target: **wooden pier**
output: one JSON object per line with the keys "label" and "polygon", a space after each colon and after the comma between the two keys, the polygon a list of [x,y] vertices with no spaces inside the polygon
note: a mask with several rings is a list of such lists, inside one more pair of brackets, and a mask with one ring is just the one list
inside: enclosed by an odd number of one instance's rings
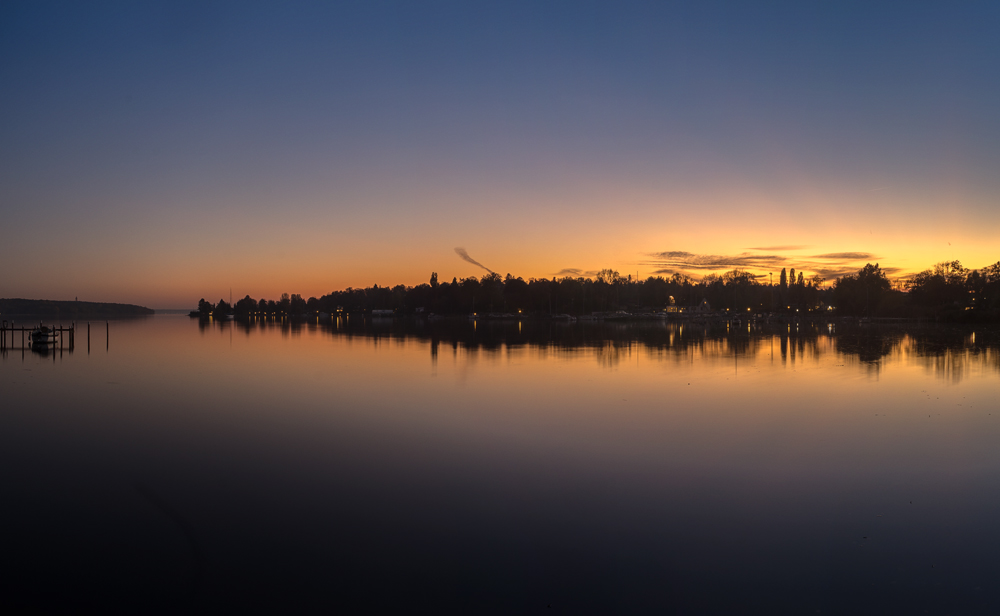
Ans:
{"label": "wooden pier", "polygon": [[[42,325],[26,326],[18,325],[11,321],[3,320],[0,324],[0,351],[11,351],[18,350],[23,351],[35,349],[66,351],[72,352],[75,348],[75,341],[76,323],[72,323],[68,326],[47,326],[49,332],[54,335],[54,339],[50,342],[32,344],[31,333],[37,331]],[[87,326],[88,344],[88,352],[90,340],[90,322]],[[106,324],[106,330],[109,334],[109,324]]]}

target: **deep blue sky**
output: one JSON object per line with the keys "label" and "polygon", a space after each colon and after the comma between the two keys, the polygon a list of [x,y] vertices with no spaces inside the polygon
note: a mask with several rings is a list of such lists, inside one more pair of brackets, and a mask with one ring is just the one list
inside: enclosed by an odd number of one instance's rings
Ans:
{"label": "deep blue sky", "polygon": [[[977,268],[1000,259],[1000,173],[1000,3],[595,3],[577,2],[428,3],[81,3],[7,2],[0,6],[0,211],[10,234],[0,257],[20,272],[0,283],[0,296],[73,296],[174,305],[233,286],[257,296],[287,290],[311,295],[351,284],[421,283],[433,269],[447,277],[482,273],[454,256],[459,245],[493,269],[532,277],[612,267],[645,275],[679,265],[659,263],[654,253],[676,251],[734,257],[752,247],[804,247],[787,253],[790,263],[828,273],[857,263],[818,263],[815,255],[859,251],[906,272],[956,257]],[[43,227],[52,244],[42,251],[30,230]],[[198,267],[204,253],[212,254],[212,268]]]}

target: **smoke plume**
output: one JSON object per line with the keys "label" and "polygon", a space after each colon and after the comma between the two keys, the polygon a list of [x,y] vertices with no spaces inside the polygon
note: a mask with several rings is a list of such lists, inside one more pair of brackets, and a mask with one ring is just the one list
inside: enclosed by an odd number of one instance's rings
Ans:
{"label": "smoke plume", "polygon": [[464,260],[481,268],[491,273],[495,273],[494,271],[488,268],[479,262],[470,257],[466,250],[460,247],[454,249],[457,255]]}

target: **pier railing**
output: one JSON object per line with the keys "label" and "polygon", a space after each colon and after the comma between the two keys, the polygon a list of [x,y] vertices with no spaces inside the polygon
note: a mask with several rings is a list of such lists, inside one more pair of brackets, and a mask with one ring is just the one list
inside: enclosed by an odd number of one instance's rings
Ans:
{"label": "pier railing", "polygon": [[[75,337],[78,324],[74,322],[68,325],[45,326],[39,325],[30,326],[18,325],[13,321],[3,320],[0,324],[0,351],[5,351],[42,349],[64,351],[75,351]],[[40,330],[45,331],[43,327],[47,329],[45,343],[40,343],[32,340],[31,334]],[[86,322],[86,331],[87,349],[89,354],[91,346],[91,322]],[[110,346],[110,324],[107,320],[105,324],[106,334],[106,350]]]}

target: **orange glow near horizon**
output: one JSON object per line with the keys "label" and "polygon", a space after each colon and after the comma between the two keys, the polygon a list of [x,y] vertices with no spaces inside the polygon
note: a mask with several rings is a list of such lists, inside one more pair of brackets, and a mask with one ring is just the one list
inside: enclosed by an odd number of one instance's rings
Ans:
{"label": "orange glow near horizon", "polygon": [[[920,11],[732,8],[722,29],[718,10],[699,5],[593,8],[568,21],[563,7],[530,3],[522,9],[482,5],[440,13],[402,3],[390,12],[363,3],[267,8],[253,14],[222,12],[214,22],[179,11],[176,23],[195,24],[207,47],[190,46],[187,34],[165,37],[162,9],[147,6],[128,13],[99,7],[52,12],[27,3],[10,9],[3,79],[4,138],[0,144],[1,261],[0,297],[127,302],[158,308],[190,308],[199,298],[317,296],[348,287],[419,285],[437,271],[441,280],[482,275],[485,271],[455,256],[459,246],[492,271],[521,277],[586,276],[605,268],[641,278],[678,272],[697,278],[741,268],[762,277],[786,268],[832,280],[874,261],[896,280],[949,260],[978,269],[1000,261],[997,115],[987,102],[996,99],[994,16],[985,7]],[[892,27],[869,28],[874,18]]]}
{"label": "orange glow near horizon", "polygon": [[[916,181],[909,191],[837,189],[824,194],[817,181],[781,186],[761,182],[706,180],[679,187],[620,176],[566,177],[565,170],[541,186],[495,185],[485,188],[419,179],[387,191],[346,196],[331,187],[322,191],[304,187],[285,195],[290,214],[266,196],[225,198],[201,212],[174,212],[162,196],[145,196],[143,216],[118,217],[108,226],[82,215],[52,229],[50,244],[0,282],[0,296],[136,303],[156,308],[187,308],[203,297],[211,301],[232,297],[277,298],[284,292],[316,297],[348,287],[417,285],[428,281],[432,271],[443,281],[487,273],[455,255],[454,247],[465,247],[472,257],[496,272],[526,278],[591,276],[605,267],[638,278],[681,272],[696,278],[740,268],[763,277],[794,267],[808,279],[818,272],[828,281],[877,261],[894,281],[946,261],[959,260],[968,268],[982,268],[999,260],[994,231],[1000,227],[1000,215],[987,195],[956,195]],[[28,212],[20,212],[10,221],[17,229],[37,222]],[[689,253],[677,263],[657,257],[659,253]],[[951,209],[943,215],[940,204],[951,202]]]}
{"label": "orange glow near horizon", "polygon": [[[21,268],[4,282],[1,296],[137,303],[157,308],[193,306],[201,296],[212,301],[230,297],[276,298],[285,292],[317,297],[348,287],[415,285],[427,282],[434,271],[443,282],[487,273],[455,255],[454,248],[463,245],[478,262],[501,274],[525,278],[590,277],[604,267],[642,279],[675,271],[697,278],[738,268],[765,277],[771,272],[776,283],[782,266],[803,273],[807,280],[821,269],[854,272],[868,262],[878,262],[895,281],[944,261],[959,260],[968,268],[982,268],[1000,259],[988,224],[972,230],[955,225],[925,225],[919,220],[876,215],[868,224],[850,222],[858,212],[821,222],[824,204],[816,204],[801,217],[751,202],[732,209],[707,204],[658,207],[651,204],[611,204],[606,210],[597,199],[570,216],[548,206],[493,218],[489,203],[463,220],[444,211],[424,222],[409,213],[372,230],[361,221],[307,223],[303,220],[276,230],[270,219],[241,220],[236,234],[224,234],[231,224],[221,215],[207,221],[200,230],[150,245],[131,239],[112,238],[103,246],[81,258],[79,241],[69,237],[35,260],[34,267]],[[691,254],[668,266],[656,254],[670,252]],[[845,253],[865,256],[858,258],[822,258]],[[753,259],[771,256],[774,260],[762,266]],[[823,275],[830,283],[836,276]]]}

